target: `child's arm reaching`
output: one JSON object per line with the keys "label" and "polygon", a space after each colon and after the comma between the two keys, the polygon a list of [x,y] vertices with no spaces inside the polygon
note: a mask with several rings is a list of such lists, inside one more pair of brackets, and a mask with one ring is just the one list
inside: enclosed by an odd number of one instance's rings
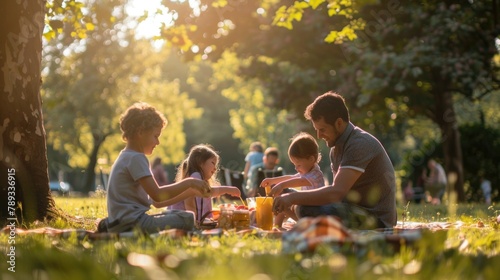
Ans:
{"label": "child's arm reaching", "polygon": [[236,197],[240,197],[241,196],[241,192],[240,191],[237,187],[231,186],[215,186],[213,187],[212,188],[212,192],[211,196],[213,197],[217,197],[221,195],[226,194]]}
{"label": "child's arm reaching", "polygon": [[211,197],[211,189],[208,183],[202,180],[190,178],[188,178],[178,182],[163,186],[158,186],[156,182],[151,175],[141,178],[140,177],[139,182],[146,192],[151,198],[152,200],[160,203],[164,201],[172,199],[188,190],[192,191],[196,196]]}
{"label": "child's arm reaching", "polygon": [[261,187],[266,187],[274,185],[284,181],[292,179],[298,177],[295,175],[285,175],[281,176],[268,178],[265,178],[261,183]]}
{"label": "child's arm reaching", "polygon": [[161,201],[162,202],[153,201],[153,206],[157,207],[155,208],[160,208],[169,206],[174,204],[178,202],[186,200],[188,198],[193,197],[198,195],[199,197],[199,192],[196,191],[192,189],[188,189],[179,195],[167,200]]}
{"label": "child's arm reaching", "polygon": [[281,182],[275,185],[271,190],[269,194],[269,196],[277,196],[281,194],[284,189],[289,188],[293,188],[306,186],[310,186],[311,184],[308,180],[302,177],[298,177],[294,176],[292,178]]}

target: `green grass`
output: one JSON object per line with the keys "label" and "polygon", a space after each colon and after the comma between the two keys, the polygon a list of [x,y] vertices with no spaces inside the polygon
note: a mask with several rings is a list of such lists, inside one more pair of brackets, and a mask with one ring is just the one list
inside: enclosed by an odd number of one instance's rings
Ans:
{"label": "green grass", "polygon": [[[284,254],[281,250],[281,240],[258,237],[254,235],[242,236],[230,234],[219,237],[194,236],[177,239],[158,237],[141,236],[103,241],[80,240],[74,235],[67,239],[39,235],[15,236],[16,272],[8,271],[9,264],[5,261],[0,262],[0,279],[213,279],[405,279],[497,279],[497,272],[500,265],[500,237],[498,224],[492,219],[500,213],[498,207],[487,207],[483,205],[457,205],[451,206],[411,205],[399,207],[399,218],[405,214],[406,220],[421,222],[464,222],[461,228],[435,232],[423,231],[423,237],[415,244],[404,246],[398,250],[384,242],[372,242],[365,246],[357,247],[323,245],[313,253]],[[91,230],[95,228],[94,220],[106,215],[105,198],[68,198],[58,197],[55,204],[67,214],[85,218],[84,228]],[[8,235],[3,233],[0,237],[0,248],[4,257],[9,252]],[[64,221],[60,220],[44,224],[31,225],[31,227],[49,226],[59,228],[72,227]],[[479,221],[486,226],[477,228]]]}

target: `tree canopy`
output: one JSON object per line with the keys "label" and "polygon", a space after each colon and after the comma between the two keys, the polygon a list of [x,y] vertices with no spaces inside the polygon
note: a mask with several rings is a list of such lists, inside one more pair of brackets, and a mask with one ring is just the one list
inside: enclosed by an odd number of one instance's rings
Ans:
{"label": "tree canopy", "polygon": [[176,14],[176,22],[162,33],[172,44],[192,46],[184,49],[184,55],[188,58],[199,56],[215,60],[219,59],[223,50],[232,50],[241,58],[250,59],[250,63],[241,67],[239,73],[251,79],[257,78],[264,83],[271,93],[272,104],[278,108],[287,108],[299,114],[314,97],[332,88],[346,96],[355,120],[382,137],[395,128],[403,136],[408,127],[407,119],[419,116],[429,117],[439,127],[441,134],[436,141],[443,141],[444,161],[448,172],[455,175],[455,187],[460,199],[464,199],[462,186],[463,174],[462,158],[453,99],[453,94],[461,94],[472,100],[485,96],[498,88],[496,75],[498,70],[493,58],[498,52],[494,41],[498,35],[497,12],[494,8],[495,1],[472,2],[468,1],[411,1],[403,5],[397,1],[342,1],[338,2],[318,1],[267,1],[237,2],[217,1],[212,3],[201,1],[195,10],[188,3],[164,1],[166,5]]}

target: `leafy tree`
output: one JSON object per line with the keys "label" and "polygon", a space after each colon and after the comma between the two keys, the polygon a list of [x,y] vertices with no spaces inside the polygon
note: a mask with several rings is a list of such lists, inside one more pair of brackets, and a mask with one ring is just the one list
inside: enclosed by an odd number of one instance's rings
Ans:
{"label": "leafy tree", "polygon": [[[47,102],[48,113],[54,117],[50,118],[48,124],[50,142],[53,138],[55,148],[68,151],[71,157],[70,165],[80,167],[87,166],[83,186],[83,191],[88,191],[92,189],[95,176],[95,166],[97,162],[99,149],[108,136],[116,132],[115,116],[119,114],[124,104],[112,104],[114,97],[118,95],[117,80],[128,74],[128,68],[122,62],[124,48],[120,46],[119,37],[119,24],[115,22],[116,17],[123,19],[125,16],[123,8],[119,9],[115,6],[116,2],[105,4],[94,3],[90,8],[95,14],[98,25],[91,31],[89,37],[77,42],[67,45],[53,41],[52,46],[47,48],[46,63],[49,74],[46,78],[44,84],[45,93],[44,98]],[[64,38],[73,34],[61,34],[59,41],[65,42]],[[73,157],[73,155],[86,154],[83,158]],[[75,55],[71,55],[71,48],[75,48]]]}
{"label": "leafy tree", "polygon": [[[240,150],[247,152],[251,143],[255,141],[260,141],[265,146],[274,146],[283,151],[288,150],[289,140],[293,134],[305,129],[302,121],[298,120],[296,115],[284,109],[278,109],[271,106],[272,98],[270,92],[265,87],[261,81],[257,79],[245,79],[236,74],[241,65],[250,62],[244,60],[238,59],[234,53],[227,52],[223,54],[221,59],[213,65],[214,71],[214,75],[212,81],[213,86],[221,90],[222,95],[234,102],[239,106],[229,111],[231,124],[234,130],[234,137],[241,141]],[[241,165],[240,170],[244,168]]]}
{"label": "leafy tree", "polygon": [[[86,175],[82,190],[86,192],[93,189],[97,159],[102,158],[111,163],[116,157],[118,152],[123,146],[118,125],[120,116],[133,102],[142,101],[150,103],[165,114],[170,121],[160,140],[163,144],[156,149],[155,154],[163,157],[165,163],[179,162],[183,157],[182,150],[185,144],[185,135],[182,128],[184,118],[197,117],[199,113],[193,101],[180,92],[178,82],[164,79],[160,66],[156,64],[169,55],[166,51],[161,54],[154,51],[149,42],[138,42],[134,40],[112,39],[105,34],[114,34],[108,29],[100,30],[98,26],[85,41],[85,50],[71,55],[58,55],[56,59],[49,57],[53,63],[44,85],[45,93],[43,98],[47,101],[49,141],[58,149],[64,150],[70,154],[70,166],[86,169]],[[103,146],[109,137],[113,137],[108,145]],[[65,50],[54,50],[59,53]]]}
{"label": "leafy tree", "polygon": [[[3,182],[12,182],[15,186],[15,194],[5,184],[0,188],[3,205],[14,204],[18,222],[27,222],[62,216],[55,207],[48,188],[47,151],[40,93],[42,45],[42,33],[48,39],[63,35],[64,39],[58,43],[62,46],[67,46],[76,38],[86,38],[86,32],[95,28],[95,19],[101,19],[101,23],[110,24],[116,20],[113,15],[114,9],[107,9],[105,3],[99,6],[96,1],[88,1],[88,8],[83,10],[83,3],[74,0],[52,1],[36,0],[38,1],[4,1],[0,6],[0,15],[2,26],[0,33],[0,63],[3,74],[0,79],[2,90],[0,110],[1,128],[0,154],[1,178]],[[7,221],[6,217],[13,217],[4,207],[0,212],[3,221]],[[74,122],[91,132],[91,128],[83,123],[80,118]],[[183,96],[186,106],[179,109],[191,109],[193,104]],[[118,7],[126,1],[112,0],[113,4]],[[101,142],[106,133],[101,134],[94,138]],[[112,125],[106,122],[102,127],[107,129]],[[106,82],[99,79],[94,75],[95,81]],[[91,60],[84,65],[91,66]],[[83,85],[93,87],[92,83]],[[80,41],[80,47],[86,43]],[[72,70],[66,64],[66,70]],[[15,200],[8,202],[9,197]],[[86,139],[92,141],[92,137]]]}
{"label": "leafy tree", "polygon": [[[428,1],[420,2],[412,1],[404,5],[396,1],[362,2],[356,5],[349,1],[341,1],[347,5],[335,7],[336,13],[332,13],[332,5],[338,2],[314,1],[297,1],[283,8],[272,1],[234,2],[218,1],[211,4],[202,2],[202,7],[195,14],[182,3],[168,4],[171,8],[177,11],[180,24],[165,32],[165,37],[173,43],[193,44],[202,50],[199,54],[218,59],[223,49],[232,49],[241,57],[253,57],[253,63],[240,71],[252,78],[257,77],[265,81],[273,94],[274,105],[300,111],[312,98],[328,89],[335,88],[346,96],[349,103],[357,105],[351,107],[352,115],[358,118],[372,130],[384,134],[393,130],[403,137],[407,120],[419,115],[429,117],[439,128],[442,134],[435,140],[443,142],[445,167],[449,173],[455,174],[455,189],[459,200],[464,201],[462,156],[452,96],[455,92],[470,98],[475,91],[480,91],[479,97],[497,88],[496,69],[492,59],[496,53],[495,42],[498,32],[496,25],[497,12],[490,8],[496,1],[476,2],[465,1],[449,2]],[[290,23],[299,18],[303,23],[293,25],[293,30],[277,30],[273,23],[282,22],[290,28]],[[336,32],[349,25],[350,31]],[[198,55],[186,51],[186,57]],[[182,41],[180,34],[186,37]]]}
{"label": "leafy tree", "polygon": [[500,130],[489,127],[485,127],[481,124],[469,124],[460,127],[460,132],[463,136],[462,149],[464,156],[464,176],[470,187],[466,190],[466,197],[468,201],[478,201],[482,198],[480,186],[480,177],[483,176],[491,181],[492,185],[493,200],[497,202],[500,182],[500,171],[498,163],[500,160]]}
{"label": "leafy tree", "polygon": [[[187,142],[186,150],[194,145],[202,143],[209,143],[218,151],[221,157],[221,165],[231,169],[237,169],[241,167],[241,163],[244,156],[239,148],[240,140],[233,137],[234,131],[230,124],[230,110],[237,108],[238,104],[229,100],[221,94],[221,89],[213,82],[214,66],[210,61],[194,61],[186,65],[186,76],[181,81],[181,88],[189,93],[190,97],[196,100],[197,104],[203,111],[202,115],[199,119],[186,121],[184,128]],[[169,68],[183,63],[172,61],[164,65]],[[179,61],[182,57],[176,57]]]}
{"label": "leafy tree", "polygon": [[445,168],[448,174],[454,175],[454,189],[458,196],[459,201],[464,201],[462,153],[460,137],[454,104],[453,95],[457,93],[470,99],[480,98],[498,87],[496,76],[497,68],[492,60],[497,53],[494,41],[499,32],[492,27],[494,17],[486,3],[472,3],[465,1],[451,4],[428,1],[423,3],[415,2],[402,5],[393,13],[387,12],[388,1],[376,6],[367,6],[360,14],[366,18],[371,14],[385,15],[374,18],[372,23],[367,25],[363,39],[347,44],[344,48],[347,58],[352,60],[350,72],[358,71],[356,86],[367,96],[367,101],[382,104],[376,100],[391,98],[407,106],[405,113],[409,117],[420,115],[428,117],[437,124],[441,132],[440,138],[436,140],[442,143]]}

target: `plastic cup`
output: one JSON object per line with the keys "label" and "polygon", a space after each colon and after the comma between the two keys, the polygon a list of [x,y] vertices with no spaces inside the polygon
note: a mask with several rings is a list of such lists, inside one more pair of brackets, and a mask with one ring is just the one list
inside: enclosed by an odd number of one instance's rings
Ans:
{"label": "plastic cup", "polygon": [[256,202],[255,197],[249,197],[251,198],[246,198],[247,206],[249,209],[252,208],[256,208]]}
{"label": "plastic cup", "polygon": [[273,214],[272,210],[273,202],[273,198],[271,197],[256,197],[256,219],[257,227],[258,227],[264,230],[271,230],[273,226]]}

